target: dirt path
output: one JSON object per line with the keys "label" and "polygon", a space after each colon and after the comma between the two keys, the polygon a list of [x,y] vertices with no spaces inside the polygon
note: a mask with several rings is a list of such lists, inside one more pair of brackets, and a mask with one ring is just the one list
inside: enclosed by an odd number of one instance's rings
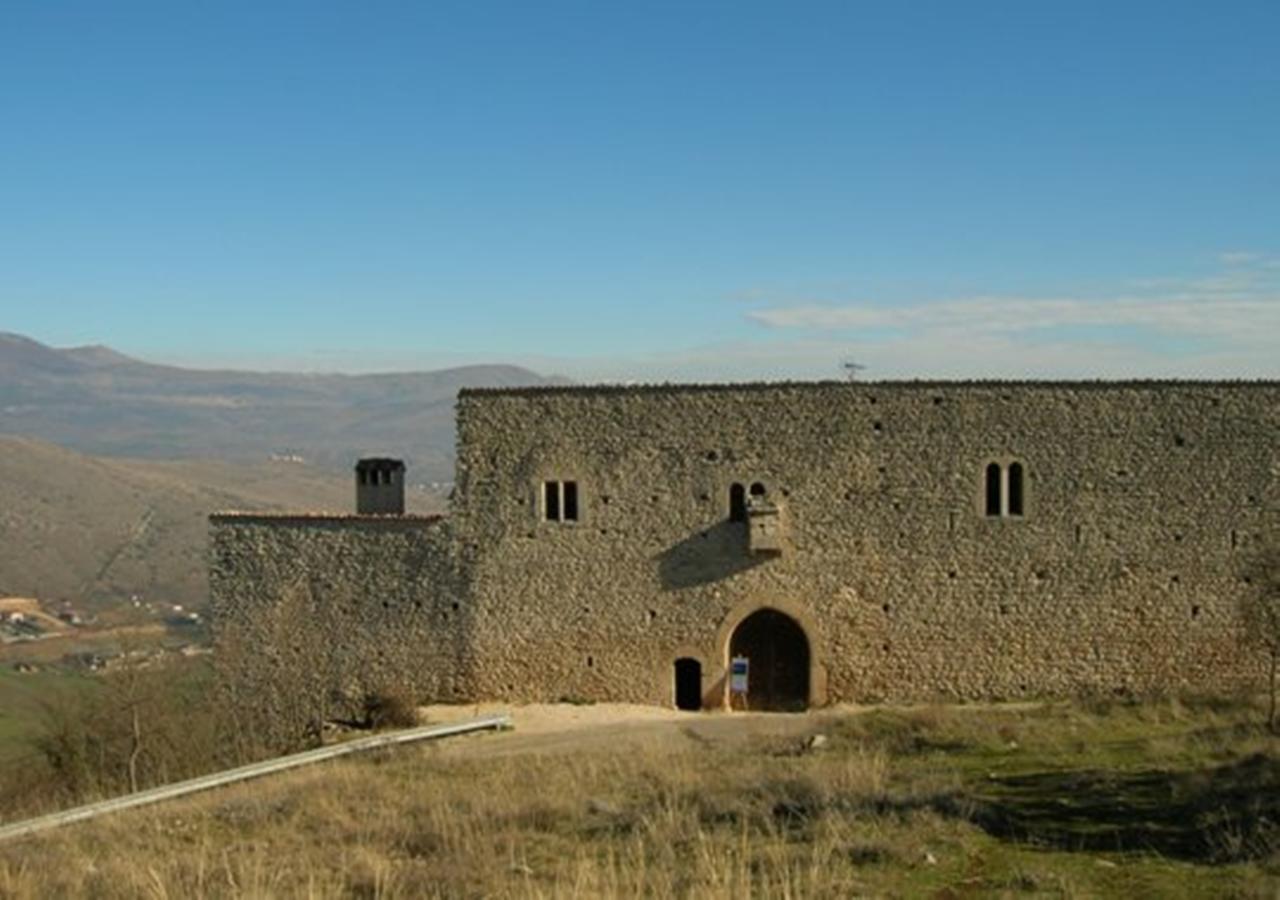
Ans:
{"label": "dirt path", "polygon": [[836,707],[804,713],[751,713],[687,712],[641,705],[606,703],[588,705],[536,704],[517,706],[489,703],[465,706],[431,706],[420,709],[426,722],[453,722],[485,714],[510,713],[515,727],[510,732],[472,736],[438,744],[441,755],[489,758],[531,753],[544,754],[573,753],[598,749],[616,751],[619,746],[674,740],[719,745],[739,743],[759,738],[802,738],[823,730],[825,721],[859,711],[857,706]]}
{"label": "dirt path", "polygon": [[91,596],[99,584],[103,581],[110,570],[126,551],[139,542],[146,534],[156,515],[156,509],[152,506],[148,506],[138,523],[131,529],[129,534],[119,546],[112,551],[94,576],[90,578],[78,593],[82,597]]}
{"label": "dirt path", "polygon": [[[888,709],[907,711],[931,708],[932,704],[860,705],[841,704],[801,713],[691,712],[636,704],[606,703],[584,705],[483,703],[471,705],[433,705],[418,709],[423,723],[448,723],[485,715],[509,714],[514,722],[512,731],[464,736],[432,745],[441,755],[474,758],[495,758],[529,753],[552,754],[600,750],[614,751],[620,746],[634,746],[657,741],[692,742],[705,745],[730,746],[760,739],[795,739],[798,743],[809,736],[829,730],[833,720]],[[1043,706],[1039,701],[967,703],[947,709],[979,712],[995,709],[1025,711]]]}

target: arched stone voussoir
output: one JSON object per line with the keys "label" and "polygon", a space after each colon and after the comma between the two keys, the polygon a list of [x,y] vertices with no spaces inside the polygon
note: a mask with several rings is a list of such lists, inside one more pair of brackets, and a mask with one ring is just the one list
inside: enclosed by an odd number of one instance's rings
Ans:
{"label": "arched stone voussoir", "polygon": [[[816,618],[804,604],[786,598],[772,597],[765,599],[755,597],[744,600],[733,606],[723,619],[717,631],[715,642],[716,663],[722,673],[727,673],[732,637],[739,625],[751,615],[762,610],[774,610],[787,616],[795,622],[804,634],[809,646],[809,697],[808,704],[810,708],[825,706],[828,701],[826,660],[828,651],[825,636]],[[725,680],[723,703],[728,709],[727,676]]]}

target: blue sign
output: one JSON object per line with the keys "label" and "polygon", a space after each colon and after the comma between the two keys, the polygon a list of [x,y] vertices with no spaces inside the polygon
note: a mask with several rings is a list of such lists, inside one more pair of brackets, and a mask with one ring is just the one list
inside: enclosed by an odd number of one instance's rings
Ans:
{"label": "blue sign", "polygon": [[746,694],[748,690],[749,658],[740,656],[732,658],[730,669],[730,692],[737,694]]}

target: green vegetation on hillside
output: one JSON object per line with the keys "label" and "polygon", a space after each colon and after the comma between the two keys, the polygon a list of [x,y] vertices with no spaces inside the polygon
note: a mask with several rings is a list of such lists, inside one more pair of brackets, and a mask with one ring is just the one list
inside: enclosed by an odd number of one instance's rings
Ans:
{"label": "green vegetation on hillside", "polygon": [[112,671],[91,675],[51,667],[29,675],[0,669],[0,694],[5,701],[0,712],[0,819],[21,818],[176,781],[247,761],[248,756],[237,756],[251,740],[228,727],[224,708],[219,705],[209,658],[156,657],[143,644],[129,646]]}
{"label": "green vegetation on hillside", "polygon": [[27,764],[37,756],[33,741],[42,733],[45,713],[54,700],[92,689],[93,678],[61,669],[46,669],[28,674],[18,673],[8,666],[0,666],[0,695],[3,699],[0,709],[0,769],[9,770],[18,765]]}

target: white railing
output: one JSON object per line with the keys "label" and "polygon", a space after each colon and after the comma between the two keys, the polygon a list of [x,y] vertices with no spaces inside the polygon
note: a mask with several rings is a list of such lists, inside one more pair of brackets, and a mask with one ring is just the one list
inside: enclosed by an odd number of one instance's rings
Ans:
{"label": "white railing", "polygon": [[180,797],[202,791],[368,750],[486,730],[502,730],[512,727],[510,715],[496,715],[445,725],[433,725],[367,737],[298,753],[162,786],[6,825],[0,825],[0,841],[28,835],[110,813]]}

